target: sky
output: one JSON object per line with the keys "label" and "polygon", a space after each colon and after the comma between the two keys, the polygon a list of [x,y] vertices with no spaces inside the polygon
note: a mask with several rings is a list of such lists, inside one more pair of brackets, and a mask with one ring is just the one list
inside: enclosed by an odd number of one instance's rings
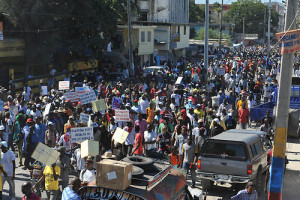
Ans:
{"label": "sky", "polygon": [[[232,4],[230,3],[237,1],[235,0],[223,0],[223,2],[225,4]],[[196,0],[196,4],[205,4],[206,0]],[[209,0],[209,3],[212,4],[215,2],[217,2],[221,3],[222,1],[222,0]],[[272,0],[272,2],[280,2],[281,4],[282,0]],[[270,2],[267,0],[262,0],[262,2]]]}

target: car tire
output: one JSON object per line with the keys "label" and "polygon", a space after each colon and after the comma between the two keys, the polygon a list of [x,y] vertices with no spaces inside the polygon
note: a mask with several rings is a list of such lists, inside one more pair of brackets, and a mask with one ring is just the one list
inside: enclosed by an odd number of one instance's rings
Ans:
{"label": "car tire", "polygon": [[131,163],[133,165],[141,168],[145,171],[151,171],[153,168],[153,163],[154,161],[150,158],[139,156],[128,156],[124,158],[123,157],[123,161],[129,163]]}
{"label": "car tire", "polygon": [[255,180],[256,184],[256,188],[255,186],[257,193],[258,191],[258,195],[259,195],[263,194],[264,190],[264,184],[265,186],[264,182],[264,178],[266,176],[264,176],[265,174],[261,172],[261,169],[259,169],[256,176],[256,182]]}
{"label": "car tire", "polygon": [[212,189],[213,185],[214,182],[210,180],[205,179],[201,179],[201,181],[202,191],[206,192],[208,190]]}
{"label": "car tire", "polygon": [[142,168],[135,166],[133,166],[132,169],[132,177],[138,179],[143,179],[144,177],[144,170]]}

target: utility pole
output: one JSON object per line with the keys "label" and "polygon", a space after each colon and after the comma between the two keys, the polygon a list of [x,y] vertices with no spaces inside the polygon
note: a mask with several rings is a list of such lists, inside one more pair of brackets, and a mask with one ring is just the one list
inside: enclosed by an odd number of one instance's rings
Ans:
{"label": "utility pole", "polygon": [[220,29],[220,35],[219,46],[219,50],[221,50],[222,44],[222,27],[223,13],[223,0],[222,1],[221,10],[221,14]]}
{"label": "utility pole", "polygon": [[269,0],[268,9],[269,9],[268,24],[268,43],[267,50],[269,54],[270,48],[270,36],[271,32],[270,34],[271,19],[271,11],[272,5],[271,4],[271,0]]}
{"label": "utility pole", "polygon": [[245,17],[243,17],[243,48],[245,44],[244,45],[245,41]]}
{"label": "utility pole", "polygon": [[[281,200],[282,198],[283,177],[284,173],[285,159],[286,146],[289,111],[290,101],[291,88],[293,65],[294,53],[287,53],[282,55],[281,62],[281,67],[279,81],[278,97],[276,109],[276,132],[274,142],[270,176],[270,182],[268,200]],[[297,4],[299,0],[287,0],[287,10],[285,20],[285,26],[284,31],[286,32],[290,27],[290,30],[296,30],[296,20],[294,20],[298,8]]]}
{"label": "utility pole", "polygon": [[207,70],[208,66],[208,44],[209,40],[208,36],[209,30],[209,0],[206,0],[205,15],[205,38],[204,55],[204,66]]}
{"label": "utility pole", "polygon": [[132,52],[133,54],[132,39],[132,32],[131,15],[131,0],[127,0],[127,8],[128,24],[128,29],[129,45],[129,66],[130,64],[129,70],[132,77],[134,74],[134,69],[133,56]]}
{"label": "utility pole", "polygon": [[266,33],[265,30],[266,26],[265,28],[266,22],[266,10],[265,8],[264,15],[264,20],[263,24],[264,22],[263,27],[263,41],[265,44],[265,37]]}

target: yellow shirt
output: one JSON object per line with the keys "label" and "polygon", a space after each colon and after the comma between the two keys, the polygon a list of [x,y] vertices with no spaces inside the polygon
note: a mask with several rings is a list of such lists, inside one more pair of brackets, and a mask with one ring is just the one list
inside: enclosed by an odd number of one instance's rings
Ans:
{"label": "yellow shirt", "polygon": [[[226,126],[224,122],[220,120],[219,124],[223,127],[224,131],[226,130]],[[215,121],[212,121],[209,128],[212,129],[213,125],[213,122]]]}
{"label": "yellow shirt", "polygon": [[247,101],[239,100],[237,103],[238,110],[242,108],[243,101],[245,104],[247,109],[248,107]]}
{"label": "yellow shirt", "polygon": [[152,109],[151,110],[149,106],[146,110],[147,118],[147,122],[151,123],[153,120],[155,116],[155,113],[154,108]]}
{"label": "yellow shirt", "polygon": [[198,115],[198,119],[203,119],[205,114],[203,110],[201,108],[200,110],[196,109],[195,108],[194,113]]}
{"label": "yellow shirt", "polygon": [[[2,176],[0,174],[0,190],[1,192],[3,188],[1,187],[3,187],[2,184]],[[1,163],[0,166],[2,166],[4,171],[5,171],[5,169],[3,165]],[[3,172],[1,171],[0,171],[1,173]]]}
{"label": "yellow shirt", "polygon": [[60,167],[56,166],[55,167],[55,171],[58,176],[57,180],[55,182],[54,178],[53,171],[52,167],[48,166],[46,166],[43,173],[44,173],[45,177],[45,189],[48,191],[54,190],[58,190],[59,188],[59,181],[60,171]]}

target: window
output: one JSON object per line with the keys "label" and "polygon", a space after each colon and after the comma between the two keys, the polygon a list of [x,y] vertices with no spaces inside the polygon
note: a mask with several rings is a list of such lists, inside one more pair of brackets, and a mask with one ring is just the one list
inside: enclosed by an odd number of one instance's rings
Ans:
{"label": "window", "polygon": [[141,31],[141,42],[145,42],[145,31]]}
{"label": "window", "polygon": [[177,33],[180,34],[180,26],[178,26],[178,28]]}
{"label": "window", "polygon": [[251,146],[250,144],[250,147],[254,158],[257,154],[258,154],[254,145],[253,143]]}
{"label": "window", "polygon": [[184,26],[184,35],[186,35],[186,26]]}
{"label": "window", "polygon": [[151,42],[151,31],[148,31],[147,40],[147,42]]}
{"label": "window", "polygon": [[257,152],[257,154],[260,154],[262,151],[262,147],[260,142],[257,142],[253,145],[255,145],[255,148]]}

